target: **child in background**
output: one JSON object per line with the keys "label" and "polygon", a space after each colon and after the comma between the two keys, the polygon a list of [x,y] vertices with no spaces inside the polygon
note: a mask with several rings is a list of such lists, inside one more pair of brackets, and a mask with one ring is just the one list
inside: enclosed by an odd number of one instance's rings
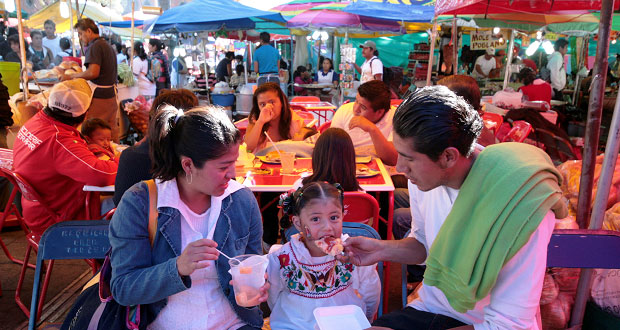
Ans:
{"label": "child in background", "polygon": [[312,174],[295,182],[293,188],[298,188],[305,184],[317,181],[325,181],[329,183],[340,183],[344,191],[361,191],[356,175],[356,168],[355,151],[353,143],[347,132],[339,128],[330,128],[319,134],[312,155]]}
{"label": "child in background", "polygon": [[[312,83],[312,79],[310,73],[305,66],[298,66],[296,71],[294,73],[294,83],[299,84],[310,84]],[[306,95],[308,94],[306,89],[302,87],[298,87],[296,86],[295,85],[294,90],[297,95]]]}
{"label": "child in background", "polygon": [[83,122],[81,129],[81,133],[89,144],[89,148],[100,160],[107,160],[114,159],[116,155],[112,141],[111,128],[106,122],[98,118],[93,118]]}
{"label": "child in background", "polygon": [[235,68],[235,71],[231,77],[230,82],[231,86],[237,86],[243,82],[245,78],[244,73],[244,67],[242,64],[238,64]]}
{"label": "child in background", "polygon": [[285,214],[292,216],[293,223],[300,233],[292,236],[290,241],[277,250],[269,254],[268,278],[270,283],[268,302],[271,309],[270,324],[272,329],[315,329],[316,324],[312,311],[318,307],[356,305],[360,307],[368,319],[372,320],[378,308],[381,290],[379,276],[374,266],[356,266],[339,262],[332,256],[325,253],[315,242],[326,237],[340,238],[342,233],[343,201],[343,191],[334,185],[324,182],[312,182],[285,197],[281,200]]}

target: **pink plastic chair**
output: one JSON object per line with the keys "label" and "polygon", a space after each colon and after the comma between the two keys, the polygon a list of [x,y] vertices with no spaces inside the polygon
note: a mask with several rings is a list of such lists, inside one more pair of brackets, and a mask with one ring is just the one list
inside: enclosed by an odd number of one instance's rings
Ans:
{"label": "pink plastic chair", "polygon": [[532,125],[527,122],[522,120],[518,120],[513,122],[513,127],[508,133],[502,140],[501,142],[523,142],[527,137],[532,130]]}
{"label": "pink plastic chair", "polygon": [[501,115],[494,113],[487,112],[482,115],[482,119],[484,124],[487,129],[493,130],[494,135],[497,135],[499,129],[503,122],[503,118]]}
{"label": "pink plastic chair", "polygon": [[291,99],[291,102],[320,102],[320,98],[316,96],[296,96]]}

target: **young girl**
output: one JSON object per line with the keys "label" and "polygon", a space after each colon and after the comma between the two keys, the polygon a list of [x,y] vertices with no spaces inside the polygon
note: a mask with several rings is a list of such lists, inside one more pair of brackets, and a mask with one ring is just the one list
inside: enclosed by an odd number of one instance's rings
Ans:
{"label": "young girl", "polygon": [[302,185],[317,181],[325,181],[329,183],[340,183],[344,191],[361,191],[356,175],[355,150],[351,139],[347,132],[339,128],[329,128],[320,135],[313,150],[312,157],[312,165],[313,173],[305,178],[299,180],[294,184],[294,188],[302,187]]}
{"label": "young girl", "polygon": [[269,255],[268,277],[271,285],[269,292],[268,304],[271,309],[270,324],[272,329],[315,329],[315,319],[312,311],[318,307],[349,305],[358,305],[370,321],[377,311],[380,299],[381,287],[378,274],[374,266],[357,267],[350,264],[343,264],[321,250],[315,242],[326,237],[340,238],[342,233],[343,201],[343,191],[335,186],[324,182],[311,182],[283,199],[283,209],[287,215],[292,215],[293,223],[300,233],[292,236],[291,241]]}
{"label": "young girl", "polygon": [[267,132],[274,142],[292,139],[301,141],[304,137],[299,133],[303,133],[302,129],[304,125],[303,119],[293,112],[290,108],[287,97],[283,93],[278,84],[274,83],[264,83],[256,89],[253,98],[253,105],[249,117],[249,124],[246,130],[245,140],[248,151],[255,152],[265,147],[268,140],[263,132]]}

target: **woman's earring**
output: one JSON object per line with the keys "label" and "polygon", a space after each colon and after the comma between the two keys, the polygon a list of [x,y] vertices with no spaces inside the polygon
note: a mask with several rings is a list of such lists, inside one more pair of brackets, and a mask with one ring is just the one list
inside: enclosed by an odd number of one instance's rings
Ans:
{"label": "woman's earring", "polygon": [[186,181],[188,185],[191,185],[193,180],[192,174],[190,171],[188,175],[186,172]]}

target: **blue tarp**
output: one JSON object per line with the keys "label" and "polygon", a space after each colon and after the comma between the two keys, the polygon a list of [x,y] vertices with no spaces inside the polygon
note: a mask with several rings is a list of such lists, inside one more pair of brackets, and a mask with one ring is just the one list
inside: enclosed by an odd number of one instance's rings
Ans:
{"label": "blue tarp", "polygon": [[[126,28],[131,28],[131,21],[129,20],[125,20],[121,21],[103,22],[98,22],[98,24],[103,26],[105,27]],[[135,20],[134,22],[134,26],[137,27],[144,25],[145,20]]]}
{"label": "blue tarp", "polygon": [[376,18],[406,22],[430,22],[434,16],[434,9],[433,0],[417,1],[412,5],[391,3],[386,1],[382,2],[366,1],[354,1],[344,8],[343,11],[362,16],[372,17]]}
{"label": "blue tarp", "polygon": [[246,6],[231,0],[196,0],[170,9],[164,12],[157,20],[153,26],[152,33],[160,33],[169,31],[182,32],[209,31],[218,31],[222,29],[232,30],[247,29],[255,29],[255,20],[261,21],[265,20],[279,22],[286,22],[284,18],[278,13],[260,10]]}

